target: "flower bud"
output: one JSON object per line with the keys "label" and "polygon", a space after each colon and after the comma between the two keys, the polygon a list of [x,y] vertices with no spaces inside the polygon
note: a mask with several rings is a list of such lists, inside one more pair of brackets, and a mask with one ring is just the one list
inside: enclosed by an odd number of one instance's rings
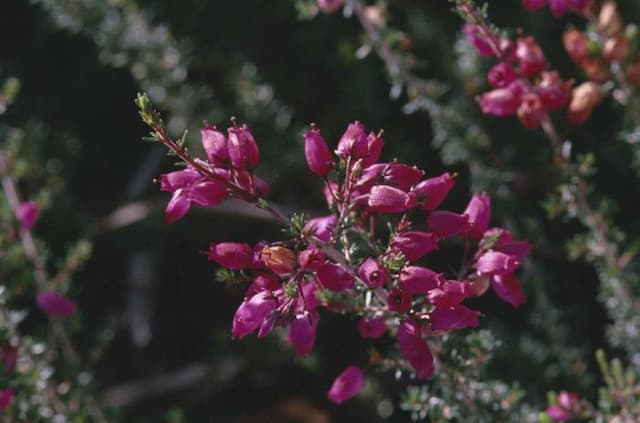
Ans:
{"label": "flower bud", "polygon": [[333,383],[328,393],[328,398],[336,404],[340,404],[356,395],[364,387],[364,379],[362,371],[360,368],[353,366],[349,366],[339,375],[337,377]]}
{"label": "flower bud", "polygon": [[517,41],[516,56],[519,62],[520,70],[524,76],[529,77],[537,74],[545,69],[547,65],[544,53],[533,37],[529,36],[530,37],[519,38]]}
{"label": "flower bud", "polygon": [[383,336],[386,330],[386,322],[384,318],[364,317],[358,321],[357,328],[361,337],[367,339],[377,339]]}
{"label": "flower bud", "polygon": [[52,291],[43,291],[38,294],[36,301],[39,308],[44,312],[50,316],[59,317],[67,317],[76,313],[78,307],[76,303],[63,295]]}
{"label": "flower bud", "polygon": [[603,51],[603,55],[605,59],[609,62],[622,62],[626,61],[629,55],[629,49],[630,49],[628,40],[626,39],[624,35],[619,35],[614,37],[607,39],[604,44]]}
{"label": "flower bud", "polygon": [[328,14],[333,13],[335,12],[341,8],[343,4],[343,0],[317,0],[317,5],[319,9],[323,12]]}
{"label": "flower bud", "polygon": [[332,263],[326,263],[320,266],[319,266],[316,272],[316,276],[319,283],[325,288],[334,291],[341,291],[353,288],[354,284],[354,275],[349,272],[339,265]]}
{"label": "flower bud", "polygon": [[234,270],[238,270],[250,267],[253,263],[254,250],[248,244],[233,242],[225,242],[217,244],[212,242],[209,247],[208,259],[215,262],[224,267]]}
{"label": "flower bud", "polygon": [[376,185],[371,190],[368,199],[368,205],[372,211],[387,213],[398,213],[403,212],[413,207],[414,203],[414,198],[409,194],[399,189],[385,185]]}
{"label": "flower bud", "polygon": [[489,251],[479,257],[476,263],[476,267],[479,274],[498,275],[505,275],[513,272],[520,266],[517,257],[495,251]]}
{"label": "flower bud", "polygon": [[401,271],[399,280],[402,290],[412,294],[424,294],[438,287],[446,281],[444,277],[428,268],[416,266],[408,266]]}
{"label": "flower bud", "polygon": [[464,214],[463,215],[448,211],[432,211],[428,216],[426,222],[428,230],[434,234],[439,238],[445,238],[469,231],[469,217]]}
{"label": "flower bud", "polygon": [[259,153],[257,144],[253,136],[245,124],[240,127],[230,127],[228,130],[228,153],[233,167],[240,169],[252,169],[256,167],[259,161]]}
{"label": "flower bud", "polygon": [[280,275],[285,274],[289,274],[295,271],[297,267],[297,255],[293,250],[280,246],[267,246],[262,251],[260,256],[262,260],[269,269],[275,273]]}
{"label": "flower bud", "polygon": [[261,291],[249,299],[242,302],[234,315],[232,327],[232,336],[235,338],[242,338],[260,327],[263,323],[275,310],[277,305],[271,292],[267,291]]}
{"label": "flower bud", "polygon": [[584,32],[574,29],[569,29],[563,33],[563,43],[564,47],[572,61],[578,64],[582,63],[584,59],[586,59],[589,54],[588,43],[588,38]]}
{"label": "flower bud", "polygon": [[423,176],[423,172],[414,166],[412,167],[407,165],[394,162],[385,167],[383,174],[384,183],[398,188],[404,191],[406,191],[420,180]]}
{"label": "flower bud", "polygon": [[305,224],[304,231],[313,235],[319,239],[324,242],[329,242],[331,238],[337,224],[337,217],[334,215],[330,215],[328,216],[319,217],[311,219]]}
{"label": "flower bud", "polygon": [[372,258],[369,258],[360,265],[358,272],[358,275],[362,280],[365,284],[371,288],[377,288],[382,286],[385,284],[387,277],[387,273],[385,269],[378,263],[378,261]]}
{"label": "flower bud", "polygon": [[578,125],[585,123],[590,117],[595,106],[601,102],[603,97],[600,91],[600,87],[597,83],[591,82],[586,82],[573,89],[572,96],[568,111],[568,118],[571,123]]}
{"label": "flower bud", "polygon": [[515,308],[517,308],[521,305],[526,302],[526,297],[522,290],[520,283],[514,274],[494,275],[491,280],[491,286],[498,297],[509,303]]}
{"label": "flower bud", "polygon": [[513,82],[517,78],[517,74],[511,65],[507,62],[501,62],[492,67],[487,76],[489,83],[493,88],[504,88]]}
{"label": "flower bud", "polygon": [[318,130],[313,129],[304,133],[305,147],[305,155],[308,166],[312,173],[316,174],[318,176],[323,177],[327,175],[333,166],[333,157],[329,148]]}
{"label": "flower bud", "polygon": [[485,35],[480,29],[480,27],[476,25],[465,25],[463,32],[466,34],[469,41],[475,49],[481,56],[489,58],[495,55],[492,45],[498,45],[499,39],[491,34],[492,39],[487,39]]}
{"label": "flower bud", "polygon": [[295,348],[297,355],[302,356],[307,355],[312,351],[316,336],[316,331],[319,319],[317,312],[304,311],[296,314],[291,322],[290,321],[288,332],[288,340]]}
{"label": "flower bud", "polygon": [[28,201],[22,203],[17,206],[15,210],[15,214],[18,220],[22,226],[26,229],[30,229],[34,227],[38,219],[39,215],[39,208],[36,202],[32,201]]}
{"label": "flower bud", "polygon": [[205,127],[201,131],[201,140],[203,148],[207,156],[209,162],[215,166],[223,166],[229,162],[229,157],[227,139],[224,133],[220,131],[213,125],[205,124]]}
{"label": "flower bud", "polygon": [[441,204],[455,184],[455,181],[448,172],[439,176],[427,179],[420,182],[415,186],[413,190],[417,197],[424,198],[423,209],[430,210],[437,208]]}
{"label": "flower bud", "polygon": [[398,234],[394,236],[390,245],[393,250],[402,252],[407,260],[411,261],[416,260],[437,249],[437,244],[438,238],[434,233],[420,232],[416,231],[414,232],[406,232]]}
{"label": "flower bud", "polygon": [[372,132],[370,132],[367,138],[368,153],[366,157],[362,159],[362,166],[365,167],[369,166],[377,162],[380,158],[384,142],[383,137],[379,136]]}
{"label": "flower bud", "polygon": [[434,359],[431,351],[427,343],[422,339],[420,328],[416,322],[409,320],[405,320],[400,322],[398,329],[398,341],[401,353],[407,360],[414,369],[418,378],[430,378],[434,372]]}
{"label": "flower bud", "polygon": [[540,97],[534,93],[527,93],[522,98],[521,103],[517,111],[517,115],[521,123],[525,128],[532,129],[538,128],[545,117],[547,113]]}
{"label": "flower bud", "polygon": [[435,331],[449,331],[462,329],[470,327],[475,327],[479,325],[479,319],[480,313],[460,304],[449,307],[437,307],[429,314],[431,325],[431,329]]}
{"label": "flower bud", "polygon": [[473,240],[480,240],[487,229],[489,225],[490,217],[490,209],[491,199],[489,195],[485,194],[473,194],[473,195],[467,207],[463,213],[468,216],[468,221],[470,226],[469,235]]}
{"label": "flower bud", "polygon": [[335,153],[341,158],[345,160],[349,157],[356,159],[367,157],[368,151],[368,143],[364,125],[357,120],[349,125],[339,142]]}

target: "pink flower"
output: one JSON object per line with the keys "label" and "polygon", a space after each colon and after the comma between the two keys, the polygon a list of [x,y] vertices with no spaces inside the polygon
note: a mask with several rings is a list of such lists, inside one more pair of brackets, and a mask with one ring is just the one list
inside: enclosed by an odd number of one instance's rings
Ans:
{"label": "pink flower", "polygon": [[473,285],[469,282],[449,281],[440,285],[439,288],[429,291],[428,298],[429,302],[433,305],[441,308],[455,306],[473,294]]}
{"label": "pink flower", "polygon": [[517,257],[496,251],[489,251],[479,257],[476,263],[476,267],[479,274],[496,275],[503,275],[514,272],[519,266],[519,262]]}
{"label": "pink flower", "polygon": [[312,351],[316,336],[316,331],[319,318],[317,312],[304,311],[295,315],[289,325],[288,336],[288,340],[294,347],[298,355],[303,356],[308,354]]}
{"label": "pink flower", "polygon": [[276,275],[269,273],[260,273],[254,277],[245,294],[247,297],[251,297],[261,291],[265,290],[270,291],[274,291],[280,288],[281,284],[280,279]]}
{"label": "pink flower", "polygon": [[362,159],[362,164],[365,168],[378,161],[381,155],[382,149],[384,145],[384,141],[382,137],[375,134],[376,133],[370,132],[367,138],[368,152],[367,156]]}
{"label": "pink flower", "polygon": [[[531,253],[531,245],[527,240],[523,241],[513,240],[509,231],[501,228],[493,228],[486,231],[480,245],[482,249],[490,249],[520,258]],[[488,245],[486,244],[491,241],[493,245]]]}
{"label": "pink flower", "polygon": [[313,129],[304,133],[305,147],[305,155],[308,166],[312,173],[316,174],[318,176],[323,177],[327,175],[333,166],[333,157],[325,141],[318,130]]}
{"label": "pink flower", "polygon": [[393,186],[405,191],[418,182],[423,175],[423,172],[415,167],[397,163],[390,163],[386,168],[383,174],[384,181],[385,183]]}
{"label": "pink flower", "polygon": [[443,276],[425,267],[413,266],[408,266],[403,269],[400,274],[399,280],[402,290],[412,294],[424,294],[440,286],[445,280]]}
{"label": "pink flower", "polygon": [[493,276],[491,280],[491,285],[494,291],[500,298],[509,303],[515,308],[517,308],[521,305],[526,302],[526,297],[522,290],[520,283],[513,273],[510,274]]}
{"label": "pink flower", "polygon": [[362,280],[365,284],[371,288],[375,288],[383,286],[385,284],[387,277],[387,273],[385,269],[380,265],[378,261],[372,258],[369,258],[360,265],[358,272],[358,275]]}
{"label": "pink flower", "polygon": [[541,100],[544,107],[550,110],[556,110],[560,109],[566,105],[571,95],[571,87],[572,83],[564,81],[559,77],[557,71],[551,72],[543,72],[541,76],[541,80],[536,87],[535,90]]}
{"label": "pink flower", "polygon": [[385,213],[398,213],[403,212],[413,207],[414,201],[413,197],[402,190],[386,185],[376,185],[371,190],[368,199],[368,204],[372,211],[375,211]]}
{"label": "pink flower", "polygon": [[328,242],[331,240],[332,234],[337,224],[337,217],[334,215],[330,215],[328,216],[319,217],[311,219],[305,224],[304,231],[310,233],[315,236],[319,239],[324,242]]}
{"label": "pink flower", "polygon": [[573,417],[571,413],[561,407],[550,405],[546,410],[546,412],[549,416],[554,422],[564,422],[569,420]]}
{"label": "pink flower", "polygon": [[202,146],[207,156],[209,162],[215,166],[225,166],[229,161],[229,156],[227,142],[227,138],[223,132],[217,130],[216,126],[205,123],[205,127],[201,131]]}
{"label": "pink flower", "polygon": [[317,0],[317,3],[318,7],[322,12],[327,13],[333,13],[335,12],[342,7],[343,3],[343,0]]}
{"label": "pink flower", "polygon": [[401,353],[409,362],[416,372],[418,378],[428,378],[432,376],[434,372],[434,361],[432,353],[427,343],[421,337],[420,327],[414,321],[408,320],[403,320],[398,327],[398,341]]}
{"label": "pink flower", "polygon": [[538,128],[543,120],[546,116],[547,112],[539,96],[534,93],[527,93],[522,96],[520,105],[517,111],[517,115],[520,121],[525,128],[532,129]]}
{"label": "pink flower", "polygon": [[443,330],[448,331],[461,329],[469,327],[475,327],[479,325],[479,319],[480,313],[476,311],[472,310],[465,306],[459,304],[447,307],[436,307],[430,314],[431,328],[435,331]]}
{"label": "pink flower", "polygon": [[445,238],[469,231],[469,216],[448,211],[432,211],[427,218],[427,229],[440,238]]}
{"label": "pink flower", "polygon": [[563,45],[569,56],[574,63],[581,64],[589,55],[589,39],[585,33],[576,29],[568,29],[563,35]]}
{"label": "pink flower", "polygon": [[316,295],[318,288],[316,282],[308,282],[303,284],[302,288],[299,291],[297,306],[297,310],[313,310],[317,308],[321,304]]}
{"label": "pink flower", "polygon": [[417,197],[422,198],[424,197],[423,207],[427,210],[431,210],[436,208],[441,204],[455,184],[455,181],[448,172],[439,176],[427,179],[418,183],[413,190]]}
{"label": "pink flower", "polygon": [[12,389],[10,388],[6,388],[4,389],[0,389],[0,411],[2,411],[6,409],[13,403],[14,399],[14,394]]}
{"label": "pink flower", "polygon": [[394,250],[402,252],[407,260],[412,261],[416,260],[437,249],[437,244],[438,238],[434,233],[420,232],[405,232],[394,236],[390,246]]}
{"label": "pink flower", "polygon": [[318,267],[316,274],[316,276],[319,282],[324,288],[334,291],[341,291],[353,288],[355,278],[353,274],[349,272],[339,265],[332,263],[325,263]]}
{"label": "pink flower", "polygon": [[199,174],[195,169],[187,169],[183,170],[161,175],[161,191],[173,192],[173,195],[167,206],[165,214],[165,221],[170,224],[182,218],[188,211],[192,202],[202,206],[214,206],[223,202],[226,197],[226,190],[225,185],[222,181],[208,179]]}
{"label": "pink flower", "polygon": [[36,301],[39,308],[44,312],[50,316],[63,317],[67,317],[76,313],[77,309],[77,304],[63,295],[52,291],[43,291],[38,294]]}
{"label": "pink flower", "polygon": [[412,295],[405,291],[397,288],[393,288],[388,292],[387,304],[388,310],[400,313],[404,313],[408,311],[411,307],[412,299]]}
{"label": "pink flower", "polygon": [[251,133],[245,124],[240,127],[230,127],[228,130],[228,152],[231,163],[236,169],[252,169],[256,167],[259,161],[259,153],[257,144]]}
{"label": "pink flower", "polygon": [[491,35],[492,39],[487,39],[487,38],[480,29],[480,27],[475,25],[465,25],[463,32],[466,34],[469,41],[480,55],[487,58],[492,57],[496,54],[491,46],[492,44],[497,45],[500,40],[493,35]]}
{"label": "pink flower", "polygon": [[234,242],[225,242],[217,244],[212,242],[209,248],[208,259],[215,262],[224,267],[235,270],[243,269],[251,266],[254,258],[254,249],[247,244]]}
{"label": "pink flower", "polygon": [[368,143],[364,125],[357,120],[349,125],[339,142],[335,153],[341,158],[345,160],[350,156],[355,159],[367,157],[368,151]]}
{"label": "pink flower", "polygon": [[15,210],[15,214],[18,220],[22,226],[26,229],[30,229],[34,227],[36,223],[39,216],[39,208],[36,202],[32,201],[28,201],[22,203],[17,206]]}
{"label": "pink flower", "polygon": [[349,366],[339,375],[337,377],[333,383],[328,393],[328,399],[337,404],[340,404],[356,395],[364,386],[364,377],[361,369],[354,366]]}
{"label": "pink flower", "polygon": [[325,262],[326,256],[320,249],[313,247],[302,251],[298,255],[298,261],[301,269],[315,270],[322,264]]}
{"label": "pink flower", "polygon": [[522,74],[527,77],[530,77],[539,73],[545,69],[547,65],[546,59],[542,50],[533,37],[529,36],[530,37],[518,38],[517,43],[516,54]]}
{"label": "pink flower", "polygon": [[235,338],[242,338],[260,327],[266,321],[269,316],[275,309],[277,304],[273,297],[272,293],[268,291],[261,291],[253,296],[249,299],[242,302],[234,315],[232,327],[232,336]]}
{"label": "pink flower", "polygon": [[464,213],[468,218],[470,229],[468,233],[471,238],[475,240],[480,240],[487,229],[489,225],[490,217],[490,206],[491,200],[488,194],[473,194],[473,195]]}
{"label": "pink flower", "polygon": [[515,114],[520,104],[520,96],[518,90],[513,89],[513,83],[506,87],[492,90],[484,93],[480,98],[479,102],[483,113],[496,116],[509,116]]}
{"label": "pink flower", "polygon": [[360,335],[362,338],[373,339],[377,339],[383,336],[386,330],[386,320],[383,318],[364,317],[359,320],[357,327]]}
{"label": "pink flower", "polygon": [[489,71],[488,76],[488,80],[490,84],[493,88],[504,88],[511,84],[517,78],[517,74],[511,65],[507,62],[502,62],[497,64]]}

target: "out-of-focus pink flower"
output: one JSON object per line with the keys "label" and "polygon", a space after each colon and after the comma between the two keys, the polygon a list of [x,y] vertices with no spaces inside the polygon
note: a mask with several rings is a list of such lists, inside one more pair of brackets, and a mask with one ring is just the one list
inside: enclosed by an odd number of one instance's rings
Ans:
{"label": "out-of-focus pink flower", "polygon": [[328,393],[328,399],[337,404],[340,404],[358,394],[358,392],[364,387],[364,377],[361,369],[354,366],[349,366],[339,375],[337,377],[333,383]]}
{"label": "out-of-focus pink flower", "polygon": [[51,316],[62,317],[67,317],[76,313],[77,309],[77,304],[63,295],[52,291],[41,291],[36,298],[37,305],[42,311]]}
{"label": "out-of-focus pink flower", "polygon": [[208,259],[215,262],[224,267],[235,270],[243,269],[251,266],[254,258],[254,251],[252,247],[247,244],[234,242],[225,242],[216,244],[212,242],[209,247]]}
{"label": "out-of-focus pink flower", "polygon": [[471,238],[475,240],[480,240],[487,229],[490,221],[490,209],[491,199],[489,195],[485,194],[473,194],[471,199],[464,212],[464,214],[468,216],[468,220],[470,228],[468,233]]}
{"label": "out-of-focus pink flower", "polygon": [[398,327],[398,341],[402,355],[407,359],[416,372],[418,378],[428,378],[432,376],[434,372],[434,361],[432,353],[427,343],[422,338],[420,328],[414,321],[408,320],[403,320]]}
{"label": "out-of-focus pink flower", "polygon": [[546,59],[542,50],[533,37],[529,36],[527,37],[519,38],[517,41],[516,56],[518,60],[521,73],[528,78],[539,73],[545,69],[547,65]]}
{"label": "out-of-focus pink flower", "polygon": [[427,268],[418,266],[408,266],[401,270],[399,280],[402,290],[412,294],[424,294],[440,286],[445,280],[443,276]]}
{"label": "out-of-focus pink flower", "polygon": [[494,275],[503,275],[514,272],[519,266],[519,262],[517,257],[496,251],[489,251],[479,257],[476,263],[476,267],[479,274]]}
{"label": "out-of-focus pink flower", "polygon": [[350,156],[354,159],[363,158],[368,155],[368,143],[364,125],[357,120],[349,125],[339,142],[335,153],[341,158],[345,160]]}
{"label": "out-of-focus pink flower", "polygon": [[305,146],[305,155],[308,166],[311,172],[321,177],[323,177],[327,175],[333,166],[333,157],[331,152],[324,139],[316,129],[312,129],[304,134]]}
{"label": "out-of-focus pink flower", "polygon": [[492,45],[498,45],[500,40],[495,36],[490,36],[494,39],[489,39],[484,35],[479,26],[475,25],[465,25],[463,32],[466,34],[469,41],[475,49],[481,56],[489,58],[495,55]]}
{"label": "out-of-focus pink flower", "polygon": [[215,166],[223,166],[229,162],[229,155],[227,145],[227,138],[223,132],[217,130],[216,126],[205,123],[205,127],[201,131],[201,139],[203,148],[207,156],[209,162]]}
{"label": "out-of-focus pink flower", "polygon": [[22,226],[26,229],[30,229],[34,227],[36,223],[39,216],[39,208],[36,202],[32,201],[28,201],[22,203],[17,206],[15,210],[15,214],[18,220]]}
{"label": "out-of-focus pink flower", "polygon": [[551,72],[543,72],[541,76],[541,80],[536,87],[535,91],[540,98],[544,107],[549,110],[557,110],[563,108],[567,103],[571,95],[571,81],[563,81],[555,70]]}
{"label": "out-of-focus pink flower", "polygon": [[359,320],[357,327],[361,338],[373,339],[377,339],[383,336],[386,330],[386,322],[384,318],[364,317]]}
{"label": "out-of-focus pink flower", "polygon": [[506,87],[492,90],[484,93],[479,99],[479,103],[483,113],[496,116],[509,116],[515,114],[520,104],[520,95],[519,90],[514,89],[514,82],[512,84]]}
{"label": "out-of-focus pink flower", "polygon": [[437,244],[438,238],[435,234],[424,232],[413,231],[397,234],[395,235],[391,243],[391,249],[402,252],[407,260],[411,261],[416,260],[437,249]]}
{"label": "out-of-focus pink flower", "polygon": [[232,327],[232,336],[235,338],[242,338],[260,327],[275,309],[277,305],[272,293],[268,291],[261,291],[249,299],[242,302],[234,315]]}
{"label": "out-of-focus pink flower", "polygon": [[0,389],[0,411],[2,411],[6,409],[13,403],[14,399],[14,393],[12,389],[10,388],[6,388],[4,389]]}
{"label": "out-of-focus pink flower", "polygon": [[550,0],[523,0],[523,7],[529,10],[535,10],[543,7],[547,5],[549,1]]}
{"label": "out-of-focus pink flower", "polygon": [[343,4],[343,0],[317,0],[317,3],[318,7],[322,12],[327,13],[333,13],[340,9],[341,8]]}
{"label": "out-of-focus pink flower", "polygon": [[504,88],[511,84],[517,78],[517,74],[511,65],[507,62],[502,62],[497,64],[489,71],[488,76],[488,80],[490,84],[493,88]]}
{"label": "out-of-focus pink flower", "polygon": [[319,318],[317,312],[313,312],[305,311],[306,312],[297,313],[289,325],[288,336],[288,340],[294,347],[298,355],[303,356],[308,354],[312,351],[316,336],[316,331]]}
{"label": "out-of-focus pink flower", "polygon": [[588,45],[589,41],[585,33],[576,29],[570,28],[563,35],[563,45],[569,56],[574,63],[580,64],[589,54],[589,50]]}
{"label": "out-of-focus pink flower", "polygon": [[329,242],[331,238],[333,232],[337,224],[337,217],[334,215],[330,215],[328,216],[324,216],[311,219],[305,224],[304,231],[312,234],[322,241],[325,242]]}
{"label": "out-of-focus pink flower", "polygon": [[541,98],[536,94],[531,92],[523,95],[521,99],[521,103],[517,111],[517,115],[520,121],[525,128],[532,129],[538,128],[547,114],[547,112],[543,104]]}
{"label": "out-of-focus pink flower", "polygon": [[572,96],[568,111],[568,120],[575,125],[580,125],[586,122],[592,114],[593,110],[602,100],[603,96],[600,85],[594,82],[588,81],[573,89]]}
{"label": "out-of-focus pink flower", "polygon": [[462,233],[469,231],[469,216],[465,214],[459,214],[448,211],[432,211],[428,216],[426,221],[428,230],[440,238],[450,237]]}
{"label": "out-of-focus pink flower", "polygon": [[436,331],[443,330],[447,331],[463,329],[469,327],[474,327],[478,326],[480,313],[460,304],[459,304],[447,307],[436,307],[430,314],[431,328]]}
{"label": "out-of-focus pink flower", "polygon": [[316,272],[316,275],[319,282],[324,288],[334,291],[341,291],[353,288],[355,279],[354,275],[346,270],[340,265],[333,263],[326,263],[319,266]]}
{"label": "out-of-focus pink flower", "polygon": [[388,185],[376,185],[371,190],[368,199],[368,204],[371,210],[373,211],[385,213],[398,213],[403,212],[413,207],[414,203],[414,199],[411,194],[406,193],[406,192]]}
{"label": "out-of-focus pink flower", "polygon": [[231,163],[235,168],[244,170],[247,169],[252,169],[256,167],[259,161],[259,152],[257,144],[253,136],[245,124],[239,127],[230,127],[228,130],[228,152]]}
{"label": "out-of-focus pink flower", "polygon": [[387,277],[387,273],[385,269],[380,265],[378,261],[372,258],[369,258],[360,265],[358,272],[358,275],[362,280],[365,284],[371,288],[375,288],[383,286],[385,284]]}
{"label": "out-of-focus pink flower", "polygon": [[526,297],[522,290],[520,283],[514,274],[494,275],[491,280],[491,286],[495,292],[500,298],[509,303],[515,308],[516,308],[526,302]]}
{"label": "out-of-focus pink flower", "polygon": [[424,198],[423,207],[427,210],[432,210],[436,208],[441,204],[455,184],[454,178],[448,173],[441,174],[442,175],[424,180],[418,183],[413,190],[418,198]]}

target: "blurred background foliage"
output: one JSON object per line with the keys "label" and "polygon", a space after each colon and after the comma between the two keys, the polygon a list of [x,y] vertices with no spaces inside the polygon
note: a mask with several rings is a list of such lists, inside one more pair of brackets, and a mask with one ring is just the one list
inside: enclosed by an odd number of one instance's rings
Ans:
{"label": "blurred background foliage", "polygon": [[[431,106],[404,94],[387,75],[384,64],[364,46],[359,22],[334,14],[305,19],[298,15],[305,2],[253,0],[221,1],[187,0],[5,0],[0,3],[0,77],[18,76],[23,89],[1,123],[37,134],[29,157],[44,167],[33,172],[55,171],[50,183],[64,186],[53,191],[37,233],[48,240],[52,256],[62,256],[73,239],[92,238],[94,254],[73,281],[84,319],[73,339],[88,347],[99,337],[104,347],[97,364],[96,379],[106,402],[120,407],[120,422],[329,422],[406,421],[407,417],[394,403],[403,391],[388,374],[370,386],[362,400],[331,407],[324,396],[335,374],[348,363],[363,358],[367,346],[357,337],[354,323],[338,316],[325,319],[319,329],[316,354],[301,361],[276,337],[231,342],[229,327],[243,291],[214,282],[214,268],[201,253],[211,241],[230,240],[252,242],[281,237],[277,224],[241,205],[202,210],[168,228],[161,221],[166,200],[152,180],[172,166],[161,146],[138,142],[146,132],[132,101],[137,91],[146,90],[165,115],[174,136],[189,128],[189,141],[198,149],[200,123],[205,120],[225,128],[233,115],[250,126],[263,154],[258,173],[271,183],[271,198],[287,210],[323,214],[319,184],[306,169],[302,153],[302,130],[315,121],[328,140],[337,140],[349,121],[360,120],[372,130],[385,128],[385,159],[397,158],[421,167],[434,176],[446,169],[459,173],[458,184],[447,205],[451,210],[462,210],[471,191],[488,191],[494,199],[492,219],[535,244],[534,256],[526,265],[524,284],[530,302],[516,311],[492,297],[475,305],[487,315],[482,322],[496,340],[493,359],[480,370],[479,379],[518,383],[531,407],[543,409],[548,389],[576,389],[595,400],[600,379],[594,351],[600,347],[640,368],[640,352],[632,353],[638,338],[611,344],[605,335],[610,319],[603,304],[597,267],[580,250],[580,241],[567,250],[566,240],[585,231],[579,223],[568,218],[549,219],[545,207],[556,187],[550,164],[551,152],[541,132],[524,130],[516,120],[481,116],[473,97],[487,87],[483,77],[490,63],[482,63],[460,37],[461,22],[447,1],[396,0],[389,5],[389,22],[406,34],[404,51],[416,59],[412,71],[434,84]],[[568,132],[576,152],[592,152],[598,161],[592,181],[596,193],[606,193],[610,215],[628,241],[637,238],[637,178],[630,161],[635,149],[617,136],[626,130],[622,107],[611,102],[601,105],[587,125]],[[565,77],[579,74],[560,46],[567,20],[581,26],[578,19],[553,20],[547,12],[526,13],[519,2],[490,1],[490,16],[496,24],[536,35],[552,65]],[[618,2],[627,23],[640,21],[640,5],[634,0]]]}

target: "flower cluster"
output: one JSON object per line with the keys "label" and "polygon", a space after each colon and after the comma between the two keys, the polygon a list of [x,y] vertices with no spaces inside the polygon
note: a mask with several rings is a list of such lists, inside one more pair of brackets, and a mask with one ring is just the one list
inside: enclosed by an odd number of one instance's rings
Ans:
{"label": "flower cluster", "polygon": [[[455,177],[447,173],[425,179],[423,170],[396,161],[380,162],[383,144],[382,131],[367,133],[362,123],[350,123],[333,153],[316,127],[304,133],[306,161],[311,172],[323,180],[323,192],[331,214],[307,220],[295,215],[290,222],[292,239],[250,245],[237,242],[211,242],[208,258],[223,268],[226,281],[247,282],[245,297],[233,317],[232,336],[242,338],[256,331],[260,339],[279,327],[286,329],[288,341],[299,355],[309,354],[313,349],[322,310],[351,314],[359,319],[357,326],[362,338],[377,339],[388,333],[396,338],[403,361],[420,378],[432,377],[436,362],[426,338],[478,325],[480,314],[463,303],[466,299],[484,294],[490,286],[498,296],[517,308],[526,300],[515,274],[521,259],[530,250],[528,242],[513,240],[509,232],[501,228],[490,228],[490,197],[486,194],[474,194],[463,213],[438,209],[455,183]],[[208,160],[189,158],[187,169],[161,176],[162,190],[174,192],[167,209],[168,223],[186,214],[190,201],[202,205],[215,205],[232,195],[250,201],[267,191],[251,172],[257,163],[258,151],[253,137],[245,126],[230,128],[228,138],[208,124],[202,131],[202,142]],[[466,259],[456,276],[435,268],[439,263],[429,262],[429,255],[449,239],[464,247]],[[338,404],[356,394],[363,385],[363,370],[351,365],[337,378],[329,392],[330,399]]]}
{"label": "flower cluster", "polygon": [[533,37],[519,37],[515,42],[497,35],[484,25],[466,25],[464,31],[477,52],[484,57],[495,57],[500,61],[488,72],[487,79],[493,89],[480,95],[479,102],[483,113],[498,116],[507,116],[516,115],[525,127],[531,129],[539,127],[548,116],[549,112],[562,109],[569,102],[572,82],[561,79],[556,71],[550,71],[544,53]]}
{"label": "flower cluster", "polygon": [[581,11],[587,4],[587,0],[523,0],[522,2],[524,7],[529,10],[536,10],[549,5],[553,16],[556,18],[562,17],[568,10]]}

